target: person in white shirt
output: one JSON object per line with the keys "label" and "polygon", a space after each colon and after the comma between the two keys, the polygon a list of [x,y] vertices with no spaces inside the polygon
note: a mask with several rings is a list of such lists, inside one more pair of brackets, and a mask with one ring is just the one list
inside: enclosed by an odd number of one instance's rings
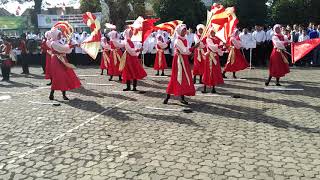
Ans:
{"label": "person in white shirt", "polygon": [[305,29],[300,36],[299,35],[298,42],[302,42],[310,39],[310,37],[309,37],[307,32]]}
{"label": "person in white shirt", "polygon": [[252,35],[247,28],[244,28],[242,33],[241,33],[239,37],[240,37],[241,43],[243,46],[243,52],[247,60],[251,59],[250,58],[250,51],[253,42],[254,44],[255,42],[255,41]]}
{"label": "person in white shirt", "polygon": [[[85,41],[88,35],[89,34],[85,31],[83,31],[81,35],[80,41],[81,43],[80,44],[84,41]],[[82,50],[82,54],[88,54],[83,50]]]}
{"label": "person in white shirt", "polygon": [[273,49],[272,36],[273,38],[274,33],[273,28],[270,26],[269,25],[266,33],[266,40],[265,44],[266,50],[266,59],[269,60],[271,53]]}
{"label": "person in white shirt", "polygon": [[190,48],[194,42],[194,35],[195,35],[192,30],[193,29],[189,29],[187,32],[187,36],[188,46]]}
{"label": "person in white shirt", "polygon": [[266,65],[266,63],[265,58],[266,60],[265,47],[266,35],[265,31],[264,31],[262,26],[256,26],[255,30],[252,34],[252,35],[256,42],[255,56],[253,60],[253,64],[256,66],[262,65]]}

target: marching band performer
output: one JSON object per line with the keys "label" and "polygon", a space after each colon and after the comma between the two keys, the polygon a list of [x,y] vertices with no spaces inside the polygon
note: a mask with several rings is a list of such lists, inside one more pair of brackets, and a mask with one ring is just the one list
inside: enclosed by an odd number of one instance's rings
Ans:
{"label": "marching band performer", "polygon": [[73,66],[69,64],[66,58],[66,54],[71,53],[74,45],[66,45],[61,43],[62,35],[61,31],[57,29],[53,29],[51,33],[52,43],[51,41],[50,48],[52,49],[51,64],[50,71],[52,80],[51,91],[49,98],[50,100],[54,100],[54,90],[58,90],[62,91],[64,101],[65,100],[69,100],[66,95],[66,91],[73,90],[71,89],[79,88],[81,85],[80,81],[76,75],[72,68]]}
{"label": "marching band performer", "polygon": [[160,33],[158,34],[157,35],[157,41],[156,48],[157,50],[154,65],[154,69],[158,71],[157,72],[156,76],[159,76],[159,71],[162,70],[162,72],[161,76],[165,76],[164,71],[167,67],[166,58],[164,53],[165,49],[169,46],[168,45],[164,40],[164,38]]}
{"label": "marching band performer", "polygon": [[119,81],[122,81],[121,72],[119,69],[120,61],[120,60],[122,56],[122,52],[120,48],[123,48],[124,46],[119,40],[118,34],[117,32],[113,30],[114,31],[109,32],[108,35],[110,38],[110,45],[109,62],[110,62],[108,68],[108,75],[110,75],[110,77],[109,81],[112,81],[113,76],[117,76],[119,77]]}
{"label": "marching band performer", "polygon": [[174,51],[174,56],[172,66],[172,74],[166,92],[167,92],[167,96],[163,103],[167,104],[169,100],[171,95],[177,96],[181,96],[181,103],[185,104],[189,103],[185,100],[185,96],[195,96],[195,92],[196,92],[194,84],[192,80],[192,77],[191,68],[189,64],[189,56],[192,52],[193,50],[199,46],[198,42],[194,47],[188,48],[188,43],[186,38],[187,30],[186,26],[185,24],[181,24],[176,27],[176,29],[177,39],[175,40],[174,47],[175,53]]}
{"label": "marching band performer", "polygon": [[12,58],[10,57],[12,52],[12,46],[10,42],[9,42],[7,38],[4,39],[4,43],[5,44],[1,45],[0,51],[1,49],[1,70],[3,79],[0,81],[10,81],[10,75],[11,67],[13,64]]}
{"label": "marching band performer", "polygon": [[48,31],[45,33],[46,41],[44,45],[46,50],[46,58],[45,75],[45,79],[50,79],[50,83],[47,84],[49,87],[52,83],[50,68],[51,70],[51,61],[52,51],[50,47],[49,49],[51,42],[51,31]]}
{"label": "marching band performer", "polygon": [[194,68],[193,66],[194,85],[196,82],[196,76],[199,75],[200,77],[200,84],[203,82],[201,82],[204,70],[204,62],[206,58],[205,57],[205,38],[202,42],[200,39],[204,29],[205,29],[205,26],[203,24],[199,24],[196,28],[197,29],[197,33],[194,35],[194,39],[195,43],[201,42],[200,43],[199,47],[194,50]]}
{"label": "marching band performer", "polygon": [[131,89],[131,80],[133,83],[133,91],[137,91],[136,86],[137,88],[137,80],[140,80],[147,76],[147,74],[140,63],[138,59],[139,54],[142,50],[142,48],[138,49],[136,48],[134,44],[131,40],[131,38],[133,35],[133,33],[131,29],[127,29],[124,31],[125,39],[125,51],[122,58],[121,57],[121,62],[119,68],[121,72],[122,70],[122,82],[127,84],[127,88],[123,89],[123,91],[130,91]]}
{"label": "marching band performer", "polygon": [[281,25],[278,24],[273,27],[275,33],[274,34],[272,38],[272,40],[274,47],[270,57],[269,70],[269,77],[265,83],[266,86],[268,86],[273,76],[274,77],[276,78],[276,86],[281,86],[279,82],[281,77],[283,77],[288,73],[290,72],[289,67],[289,63],[286,56],[285,57],[284,51],[286,50],[285,46],[288,45],[289,41],[281,32]]}
{"label": "marching band performer", "polygon": [[102,76],[105,69],[106,70],[108,71],[108,65],[110,64],[109,60],[110,62],[108,55],[109,57],[109,54],[110,46],[107,38],[106,37],[102,37],[101,40],[102,53],[100,65],[101,73]]}
{"label": "marching band performer", "polygon": [[227,73],[225,72],[233,72],[233,78],[237,79],[236,74],[236,72],[239,71],[246,69],[249,65],[243,54],[242,54],[240,49],[242,45],[239,37],[239,30],[236,30],[230,39],[231,43],[230,52],[228,58],[227,63],[225,66],[223,73],[223,77],[226,78],[225,74]]}
{"label": "marching band performer", "polygon": [[222,56],[223,54],[222,50],[220,48],[222,41],[214,35],[216,34],[214,29],[212,28],[210,31],[210,36],[206,38],[206,44],[207,50],[205,62],[204,72],[202,81],[204,85],[204,89],[201,93],[207,93],[206,88],[207,86],[212,87],[212,89],[211,93],[216,93],[215,86],[220,84],[224,84],[224,81],[222,76],[220,63],[219,56]]}

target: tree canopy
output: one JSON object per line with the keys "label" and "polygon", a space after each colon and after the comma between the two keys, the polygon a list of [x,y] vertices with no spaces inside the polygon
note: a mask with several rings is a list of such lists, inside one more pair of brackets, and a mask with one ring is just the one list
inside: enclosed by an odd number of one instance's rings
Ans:
{"label": "tree canopy", "polygon": [[161,20],[161,22],[164,22],[174,20],[182,20],[186,24],[192,28],[194,28],[197,24],[202,23],[204,23],[206,19],[206,12],[207,12],[206,8],[202,2],[198,0],[159,0],[155,6],[154,7],[156,12],[158,16]]}
{"label": "tree canopy", "polygon": [[89,0],[91,1],[85,0],[80,0],[80,8],[81,12],[85,13],[86,12],[90,12],[94,13],[97,12],[101,12],[101,5],[100,0]]}

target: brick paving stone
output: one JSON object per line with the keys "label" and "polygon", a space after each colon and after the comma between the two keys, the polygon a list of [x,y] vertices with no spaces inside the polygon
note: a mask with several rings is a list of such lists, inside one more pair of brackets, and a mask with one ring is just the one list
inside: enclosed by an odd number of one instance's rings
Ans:
{"label": "brick paving stone", "polygon": [[[121,92],[124,85],[116,81],[109,82],[107,76],[100,76],[98,67],[79,67],[75,70],[77,74],[94,74],[98,77],[80,77],[83,87],[67,93],[71,101],[62,101],[61,92],[54,94],[61,106],[31,104],[30,101],[35,101],[48,103],[49,90],[43,77],[41,67],[31,67],[32,76],[28,77],[17,75],[21,70],[18,66],[12,69],[12,83],[0,82],[0,95],[10,95],[11,99],[0,101],[0,179],[107,179],[180,179],[276,179],[320,179],[320,107],[320,83],[320,68],[293,68],[290,74],[281,80],[283,87],[302,88],[305,91],[264,91],[264,80],[268,73],[267,69],[261,68],[239,72],[238,76],[248,80],[242,81],[226,81],[225,85],[216,87],[218,94],[230,96],[240,95],[240,99],[220,96],[207,97],[202,95],[186,98],[191,102],[187,107],[193,110],[192,114],[179,111],[167,111],[147,109],[147,107],[178,109],[186,107],[179,104],[178,98],[172,98],[168,105],[162,105],[168,78],[148,78],[138,82],[138,89],[147,93]],[[111,84],[113,86],[94,86],[86,83]],[[154,73],[152,69],[147,68],[148,75]],[[274,86],[273,82],[269,85]]]}

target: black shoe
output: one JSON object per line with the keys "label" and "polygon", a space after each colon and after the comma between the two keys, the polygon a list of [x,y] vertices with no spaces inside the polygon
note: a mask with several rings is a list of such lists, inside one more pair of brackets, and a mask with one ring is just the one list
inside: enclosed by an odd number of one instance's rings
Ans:
{"label": "black shoe", "polygon": [[165,76],[164,72],[163,74],[162,72],[161,76]]}
{"label": "black shoe", "polygon": [[45,85],[50,86],[52,85],[52,82],[49,83]]}
{"label": "black shoe", "polygon": [[281,84],[279,83],[277,83],[276,86],[281,86]]}
{"label": "black shoe", "polygon": [[49,100],[54,100],[54,96],[52,95],[50,95],[49,98]]}
{"label": "black shoe", "polygon": [[135,87],[131,90],[133,91],[137,91],[136,87]]}
{"label": "black shoe", "polygon": [[100,75],[103,75],[103,73],[102,71]]}
{"label": "black shoe", "polygon": [[163,103],[164,104],[168,104],[169,99],[166,98]]}
{"label": "black shoe", "polygon": [[212,95],[213,94],[217,93],[214,87],[211,91]]}
{"label": "black shoe", "polygon": [[23,72],[20,74],[28,74],[24,72]]}
{"label": "black shoe", "polygon": [[226,75],[224,74],[222,74],[223,78],[227,79]]}
{"label": "black shoe", "polygon": [[265,82],[265,86],[269,86],[269,82],[267,82],[269,81]]}
{"label": "black shoe", "polygon": [[180,101],[182,104],[188,105],[189,103],[185,100],[184,99]]}
{"label": "black shoe", "polygon": [[238,79],[237,78],[234,74],[233,77],[234,79]]}
{"label": "black shoe", "polygon": [[129,88],[125,88],[127,89],[123,89],[123,91],[130,91],[132,89]]}
{"label": "black shoe", "polygon": [[204,94],[206,94],[208,92],[206,91],[200,91]]}
{"label": "black shoe", "polygon": [[112,81],[112,78],[109,78],[109,81]]}
{"label": "black shoe", "polygon": [[120,75],[119,77],[119,81],[121,82],[122,81],[122,77]]}
{"label": "black shoe", "polygon": [[155,76],[159,76],[159,73],[156,73]]}
{"label": "black shoe", "polygon": [[64,101],[65,100],[69,100],[69,98],[65,96],[63,96]]}

